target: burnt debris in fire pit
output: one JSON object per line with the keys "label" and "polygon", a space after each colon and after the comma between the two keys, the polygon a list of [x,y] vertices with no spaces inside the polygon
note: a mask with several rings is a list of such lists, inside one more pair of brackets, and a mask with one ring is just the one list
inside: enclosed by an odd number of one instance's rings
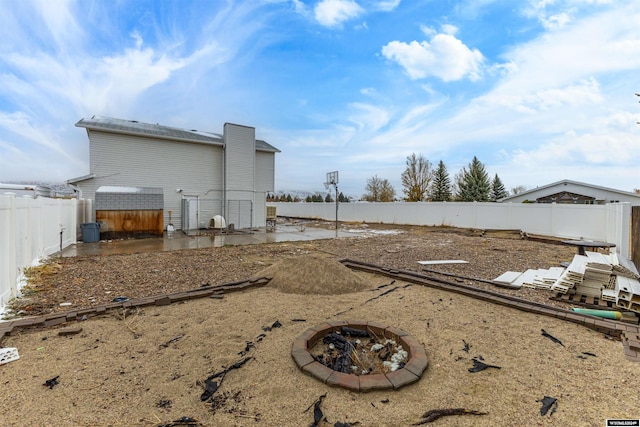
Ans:
{"label": "burnt debris in fire pit", "polygon": [[348,374],[361,375],[378,374],[392,372],[404,367],[408,359],[408,352],[399,344],[392,340],[378,337],[365,330],[349,327],[342,327],[341,330],[327,335],[311,349],[310,353],[315,360],[335,371]]}

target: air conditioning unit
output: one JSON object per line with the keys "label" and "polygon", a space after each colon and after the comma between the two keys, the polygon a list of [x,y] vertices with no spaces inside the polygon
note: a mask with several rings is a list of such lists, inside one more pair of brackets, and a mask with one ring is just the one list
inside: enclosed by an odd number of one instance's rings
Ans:
{"label": "air conditioning unit", "polygon": [[222,229],[226,228],[226,223],[224,218],[220,215],[215,215],[211,220],[210,219],[209,228]]}

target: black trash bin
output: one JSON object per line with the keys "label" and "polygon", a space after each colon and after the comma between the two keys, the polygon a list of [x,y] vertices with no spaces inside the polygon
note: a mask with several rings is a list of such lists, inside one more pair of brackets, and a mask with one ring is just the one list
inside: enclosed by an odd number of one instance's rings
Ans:
{"label": "black trash bin", "polygon": [[84,243],[88,243],[97,242],[100,240],[100,233],[99,229],[101,224],[93,222],[95,223],[81,223],[82,238]]}

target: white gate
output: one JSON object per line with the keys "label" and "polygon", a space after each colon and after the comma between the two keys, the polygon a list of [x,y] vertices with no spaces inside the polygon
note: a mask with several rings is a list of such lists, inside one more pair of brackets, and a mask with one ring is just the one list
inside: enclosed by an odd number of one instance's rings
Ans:
{"label": "white gate", "polygon": [[199,205],[198,200],[198,196],[194,196],[184,195],[182,201],[182,228],[183,232],[187,232],[199,228],[199,223],[198,219],[199,213],[198,209]]}

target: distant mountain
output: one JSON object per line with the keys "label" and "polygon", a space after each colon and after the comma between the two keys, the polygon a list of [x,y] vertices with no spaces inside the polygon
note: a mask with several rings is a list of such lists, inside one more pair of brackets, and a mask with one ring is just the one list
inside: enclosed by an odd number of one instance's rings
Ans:
{"label": "distant mountain", "polygon": [[[304,201],[308,197],[318,194],[325,198],[328,193],[332,194],[331,195],[332,199],[335,199],[335,189],[327,190],[324,189],[313,192],[300,190],[279,190],[274,192],[268,193],[274,195],[279,198],[280,196],[285,195],[283,196],[291,195],[291,197],[295,199],[296,197],[300,200]],[[352,201],[357,200],[357,198],[346,196]]]}
{"label": "distant mountain", "polygon": [[315,194],[319,194],[326,195],[327,192],[313,192],[297,190],[280,190],[272,193],[273,194],[277,197],[284,195],[284,196],[291,195],[293,199],[294,198],[297,197],[302,200],[306,199],[306,197],[311,196]]}

